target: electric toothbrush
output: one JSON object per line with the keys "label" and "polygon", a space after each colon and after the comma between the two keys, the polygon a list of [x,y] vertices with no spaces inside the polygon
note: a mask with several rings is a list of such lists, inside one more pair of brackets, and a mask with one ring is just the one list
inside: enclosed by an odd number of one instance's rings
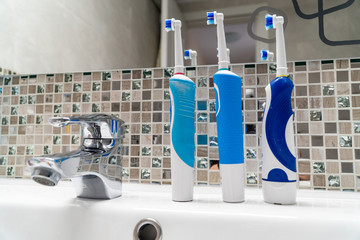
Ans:
{"label": "electric toothbrush", "polygon": [[245,184],[244,169],[243,129],[242,122],[242,108],[241,91],[242,81],[240,77],[229,70],[229,52],[227,51],[225,37],[223,21],[224,17],[223,13],[219,13],[215,12],[207,12],[207,25],[213,24],[217,25],[217,37],[218,47],[219,71],[213,75],[216,98],[216,113],[219,153],[220,173],[221,177],[223,202],[240,202],[244,201],[244,188]]}
{"label": "electric toothbrush", "polygon": [[[284,18],[282,16],[270,15],[266,15],[266,29],[276,28],[276,55],[277,69],[276,78],[267,85],[265,89],[266,93],[266,102],[264,112],[262,132],[262,159],[263,163],[262,170],[262,181],[264,201],[269,203],[282,204],[294,204],[296,201],[296,162],[294,141],[293,120],[293,112],[291,104],[291,96],[294,85],[288,77],[285,44],[283,29]],[[267,60],[272,56],[271,52],[263,50],[261,53],[262,59]]]}
{"label": "electric toothbrush", "polygon": [[174,76],[170,78],[169,82],[171,106],[170,108],[171,122],[171,164],[172,198],[173,201],[192,201],[193,197],[195,150],[195,142],[194,138],[195,130],[195,93],[196,85],[192,80],[184,75],[184,69],[182,49],[181,26],[181,21],[173,19],[165,19],[165,29],[167,32],[171,31],[175,31],[175,71]]}
{"label": "electric toothbrush", "polygon": [[189,58],[191,61],[191,66],[197,66],[197,51],[190,49],[189,50],[185,50],[184,53],[184,59],[188,60]]}

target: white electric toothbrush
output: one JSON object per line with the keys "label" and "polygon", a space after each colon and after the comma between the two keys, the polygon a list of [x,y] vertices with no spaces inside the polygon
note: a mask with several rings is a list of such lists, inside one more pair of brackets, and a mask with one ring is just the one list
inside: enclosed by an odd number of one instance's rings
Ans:
{"label": "white electric toothbrush", "polygon": [[[276,28],[276,49],[277,75],[275,79],[269,83],[265,89],[266,93],[266,102],[264,112],[262,132],[262,159],[263,163],[262,170],[262,184],[264,200],[265,202],[277,204],[294,204],[296,201],[296,179],[297,181],[293,125],[293,112],[291,104],[291,96],[294,85],[288,77],[283,26],[284,20],[282,16],[270,15],[266,15],[266,29]],[[270,52],[262,50],[261,55],[263,60],[268,60],[274,55]]]}

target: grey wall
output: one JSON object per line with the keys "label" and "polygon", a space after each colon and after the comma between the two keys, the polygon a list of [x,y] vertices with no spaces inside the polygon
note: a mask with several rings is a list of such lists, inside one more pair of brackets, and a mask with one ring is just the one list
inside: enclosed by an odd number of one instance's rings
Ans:
{"label": "grey wall", "polygon": [[0,0],[0,24],[2,31],[0,42],[0,66],[11,69],[20,73],[42,73],[63,72],[84,71],[120,68],[149,67],[155,66],[159,45],[160,34],[159,11],[153,2],[149,0],[104,0],[100,1],[94,0],[60,0],[56,1],[38,0]]}

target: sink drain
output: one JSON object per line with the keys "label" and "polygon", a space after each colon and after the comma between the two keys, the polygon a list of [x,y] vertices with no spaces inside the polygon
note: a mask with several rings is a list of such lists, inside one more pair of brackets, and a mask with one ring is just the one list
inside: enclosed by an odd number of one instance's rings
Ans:
{"label": "sink drain", "polygon": [[145,218],[147,219],[143,219],[138,222],[134,229],[134,240],[161,240],[162,238],[162,233],[160,224],[154,219],[150,218]]}

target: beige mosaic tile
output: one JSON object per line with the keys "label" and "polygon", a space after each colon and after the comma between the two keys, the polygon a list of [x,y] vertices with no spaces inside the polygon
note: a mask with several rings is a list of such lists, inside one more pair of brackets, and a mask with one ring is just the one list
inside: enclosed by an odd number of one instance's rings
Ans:
{"label": "beige mosaic tile", "polygon": [[[116,114],[126,122],[129,131],[124,140],[124,148],[125,154],[123,158],[124,181],[171,184],[171,163],[168,150],[170,144],[169,125],[170,120],[169,81],[171,69],[150,69],[116,70],[104,72],[71,73],[28,76],[12,76],[9,86],[4,84],[4,78],[0,76],[0,108],[1,114],[0,163],[6,163],[0,167],[0,175],[10,177],[25,177],[25,160],[35,155],[43,155],[45,148],[50,149],[52,153],[74,150],[78,145],[80,130],[79,126],[71,126],[69,130],[50,127],[46,122],[49,117],[57,115],[83,114],[97,112]],[[360,95],[353,85],[360,81],[360,70],[353,66],[350,59],[309,61],[300,63],[288,62],[289,71],[293,76],[295,85],[292,102],[295,114],[294,125],[298,160],[299,180],[299,187],[320,189],[355,190],[355,177],[360,175],[360,153],[355,152],[360,148],[360,135],[354,132],[354,124],[360,121]],[[230,68],[243,78],[243,96],[246,88],[254,93],[243,99],[244,124],[253,125],[254,132],[244,135],[244,150],[247,182],[249,186],[261,186],[261,152],[260,138],[262,127],[262,104],[266,98],[264,88],[276,75],[269,70],[270,64],[234,64]],[[217,166],[219,158],[217,144],[215,138],[217,134],[214,104],[215,98],[212,75],[217,71],[217,66],[200,66],[196,68],[188,68],[186,72],[197,85],[197,101],[204,101],[205,110],[196,110],[206,116],[204,123],[196,121],[196,144],[198,135],[205,135],[207,140],[205,145],[197,144],[196,149],[196,161],[206,158],[207,165],[196,165],[196,184],[220,184],[220,175]],[[150,155],[145,157],[142,153],[143,147],[151,150]],[[333,92],[324,92],[324,88],[333,85]],[[150,179],[144,179],[144,173],[149,173]],[[54,143],[54,136],[59,137],[58,143]]]}

